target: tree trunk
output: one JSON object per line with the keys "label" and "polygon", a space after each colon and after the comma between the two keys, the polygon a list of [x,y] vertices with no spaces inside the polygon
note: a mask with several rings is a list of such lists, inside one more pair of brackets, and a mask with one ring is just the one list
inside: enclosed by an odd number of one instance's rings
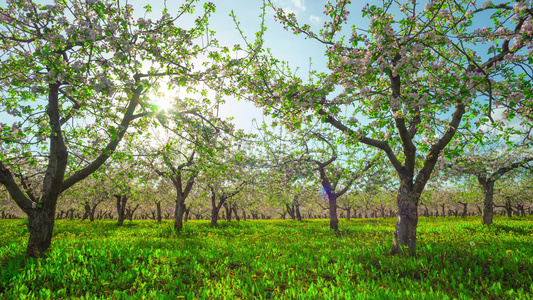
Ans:
{"label": "tree trunk", "polygon": [[226,211],[226,220],[229,222],[231,222],[232,216],[232,206],[234,206],[230,203],[226,202],[224,206],[224,207]]}
{"label": "tree trunk", "polygon": [[94,204],[92,208],[89,213],[89,218],[90,222],[94,222],[96,210],[96,208],[98,204]]}
{"label": "tree trunk", "polygon": [[235,206],[233,208],[233,213],[235,217],[236,220],[239,221],[240,221],[240,218],[237,212],[237,210]]}
{"label": "tree trunk", "polygon": [[519,216],[525,216],[526,214],[525,210],[524,209],[524,205],[522,204],[517,204],[516,207],[516,209],[519,213],[518,212]]}
{"label": "tree trunk", "polygon": [[348,208],[346,209],[347,213],[347,219],[349,222],[351,215],[351,208]]}
{"label": "tree trunk", "polygon": [[161,223],[162,219],[161,205],[161,201],[159,201],[156,203],[157,219],[158,223]]}
{"label": "tree trunk", "polygon": [[459,202],[462,206],[463,204],[463,209],[462,216],[463,218],[467,216],[467,207],[468,203],[464,202]]}
{"label": "tree trunk", "polygon": [[27,227],[29,232],[29,237],[26,254],[30,257],[42,257],[44,253],[48,250],[51,244],[53,230],[55,222],[54,218],[55,212],[55,205],[50,205],[53,207],[47,207],[37,208],[28,214],[28,223]]}
{"label": "tree trunk", "polygon": [[445,211],[445,204],[442,204],[442,217],[445,217],[446,216]]}
{"label": "tree trunk", "polygon": [[290,217],[294,220],[295,219],[294,204],[292,207],[288,204],[286,204],[286,210]]}
{"label": "tree trunk", "polygon": [[212,207],[211,222],[211,226],[215,226],[217,225],[218,217],[220,211],[222,207],[225,203],[226,199],[224,197],[220,197],[218,205],[216,202],[216,194],[213,188],[212,190],[211,201]]}
{"label": "tree trunk", "polygon": [[175,207],[174,222],[174,229],[177,231],[181,231],[183,227],[183,216],[186,208],[184,203],[185,199],[178,191],[176,198]]}
{"label": "tree trunk", "polygon": [[416,254],[416,238],[418,218],[418,205],[419,197],[409,188],[407,183],[400,183],[400,188],[397,195],[398,214],[394,237],[394,242],[392,252],[392,254],[400,254],[404,252],[403,247],[408,247],[409,254],[412,256]]}
{"label": "tree trunk", "polygon": [[89,218],[91,207],[89,203],[85,203],[84,206],[84,210],[85,210],[83,215],[82,220],[83,221]]}
{"label": "tree trunk", "polygon": [[293,211],[296,217],[297,221],[302,221],[302,219],[300,211],[300,205],[298,200],[300,195],[296,194],[293,199]]}
{"label": "tree trunk", "polygon": [[495,181],[491,180],[486,180],[479,176],[478,180],[482,186],[485,192],[484,199],[482,214],[482,224],[489,226],[493,224],[493,220],[494,210],[493,201],[494,185]]}
{"label": "tree trunk", "polygon": [[513,216],[513,208],[510,201],[508,200],[506,201],[504,206],[507,213],[507,216],[510,218],[514,217]]}
{"label": "tree trunk", "polygon": [[187,222],[189,219],[189,213],[191,208],[186,206],[185,207],[184,218],[184,222]]}
{"label": "tree trunk", "polygon": [[118,217],[118,225],[122,225],[124,221],[125,217],[125,210],[126,204],[128,197],[124,194],[125,195],[120,195],[116,194],[115,197],[117,200],[116,204]]}
{"label": "tree trunk", "polygon": [[216,226],[217,224],[218,219],[219,209],[218,210],[215,206],[214,208],[212,208],[211,222],[211,226]]}
{"label": "tree trunk", "polygon": [[328,195],[329,201],[329,213],[330,225],[330,229],[335,230],[333,231],[338,232],[338,223],[339,223],[337,215],[337,197],[334,195]]}
{"label": "tree trunk", "polygon": [[132,209],[130,205],[129,208],[126,209],[126,215],[127,217],[130,221],[130,223],[133,219],[134,212],[137,210],[140,205],[138,204],[133,208]]}
{"label": "tree trunk", "polygon": [[298,221],[302,221],[302,219],[300,211],[300,206],[301,205],[297,204],[295,206],[295,213],[297,220]]}

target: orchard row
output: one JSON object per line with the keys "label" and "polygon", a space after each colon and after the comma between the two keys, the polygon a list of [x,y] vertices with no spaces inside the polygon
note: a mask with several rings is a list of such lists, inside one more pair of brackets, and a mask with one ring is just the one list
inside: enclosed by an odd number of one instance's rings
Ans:
{"label": "orchard row", "polygon": [[[348,0],[325,4],[323,27],[316,29],[269,1],[265,1],[254,40],[248,40],[236,16],[232,13],[242,43],[229,46],[218,42],[209,24],[216,4],[209,2],[196,10],[197,0],[189,0],[174,10],[165,8],[159,18],[151,20],[152,8],[147,5],[145,17],[136,18],[134,6],[116,1],[57,0],[51,6],[28,1],[10,1],[0,11],[0,78],[2,122],[0,126],[0,177],[5,201],[15,205],[28,217],[28,256],[39,257],[51,247],[56,214],[83,206],[84,213],[95,216],[97,206],[115,206],[119,223],[136,212],[151,210],[143,201],[155,204],[157,216],[170,210],[176,231],[183,229],[183,215],[189,210],[207,209],[213,227],[224,209],[226,217],[246,209],[271,217],[285,213],[301,220],[303,206],[317,215],[326,210],[331,231],[339,232],[338,210],[371,212],[384,206],[398,217],[391,252],[416,254],[419,209],[449,204],[469,206],[482,203],[482,225],[493,225],[494,203],[523,213],[531,201],[522,197],[531,191],[531,152],[533,23],[533,10],[528,1],[511,1],[502,3],[440,0],[423,5],[415,1],[385,1],[382,6],[366,4],[358,16],[348,17],[357,7]],[[264,20],[272,12],[283,27],[325,49],[323,57],[328,61],[324,69],[310,67],[309,73],[303,77],[288,63],[277,58],[269,49]],[[218,115],[221,103],[232,97],[254,102],[273,122],[258,124],[256,133],[246,133]],[[483,197],[458,196],[444,201],[440,198],[455,193],[475,194],[476,188]],[[172,98],[168,105],[161,105],[163,98]],[[195,15],[194,22],[186,20],[188,14]],[[364,28],[356,23],[365,18]]]}

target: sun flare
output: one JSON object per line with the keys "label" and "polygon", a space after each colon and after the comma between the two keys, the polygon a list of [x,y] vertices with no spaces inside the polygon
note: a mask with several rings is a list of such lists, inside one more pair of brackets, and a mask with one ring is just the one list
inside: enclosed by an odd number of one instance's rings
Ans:
{"label": "sun flare", "polygon": [[156,99],[152,102],[160,108],[158,109],[167,110],[168,110],[172,108],[172,104],[170,99],[166,98],[158,98]]}

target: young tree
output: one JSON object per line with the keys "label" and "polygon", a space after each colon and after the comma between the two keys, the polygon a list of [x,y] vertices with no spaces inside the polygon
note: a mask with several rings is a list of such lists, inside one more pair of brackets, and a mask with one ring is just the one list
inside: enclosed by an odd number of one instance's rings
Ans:
{"label": "young tree", "polygon": [[[363,16],[369,19],[369,28],[363,31],[353,24],[350,36],[342,36],[342,26],[348,19],[350,0],[339,0],[325,5],[325,13],[330,19],[317,34],[309,25],[300,25],[295,15],[276,8],[269,0],[269,5],[276,10],[276,16],[285,27],[325,46],[329,72],[311,71],[308,80],[296,76],[287,66],[269,54],[257,55],[247,64],[238,64],[229,72],[242,79],[237,95],[247,91],[253,101],[284,123],[294,127],[318,118],[348,136],[347,144],[361,143],[383,151],[397,174],[399,183],[397,197],[398,215],[392,253],[402,253],[405,245],[411,255],[415,254],[419,199],[443,149],[451,142],[463,121],[463,127],[471,127],[471,121],[484,110],[485,99],[480,98],[482,92],[493,90],[493,94],[509,88],[518,91],[510,84],[496,85],[500,79],[496,76],[500,64],[524,59],[518,53],[528,45],[529,33],[525,25],[530,23],[530,13],[519,4],[516,8],[489,4],[481,8],[471,1],[432,1],[426,5],[416,2],[384,1],[382,6],[368,5],[363,8]],[[476,28],[473,21],[476,15],[492,11],[496,25],[492,28]],[[495,45],[489,50],[490,57],[483,58],[476,53],[477,45],[488,40]],[[345,117],[343,110],[350,113]],[[517,93],[516,98],[524,98]]]}
{"label": "young tree", "polygon": [[484,197],[482,215],[482,225],[492,225],[493,221],[494,208],[494,188],[496,182],[510,172],[516,169],[529,166],[533,159],[533,153],[531,149],[522,147],[522,148],[513,145],[514,149],[504,144],[497,143],[492,145],[486,144],[484,149],[475,147],[466,152],[462,157],[455,159],[453,163],[445,163],[450,167],[449,170],[459,176],[461,175],[474,176],[477,180],[484,193]]}
{"label": "young tree", "polygon": [[[215,155],[209,158],[209,162],[205,165],[203,174],[201,179],[211,200],[211,225],[216,227],[218,220],[220,211],[228,200],[245,190],[245,186],[254,179],[255,175],[254,168],[256,164],[253,155],[246,151],[246,143],[243,141],[235,145],[231,139],[224,139],[221,146]],[[244,133],[239,130],[240,137],[244,137]]]}
{"label": "young tree", "polygon": [[[160,19],[133,18],[133,6],[117,1],[101,1],[57,0],[51,5],[41,5],[31,1],[8,1],[5,7],[0,8],[0,47],[1,51],[0,72],[2,98],[0,112],[13,116],[8,118],[2,117],[2,121],[14,120],[13,124],[0,123],[0,183],[4,185],[15,202],[28,215],[29,240],[26,253],[30,256],[40,256],[50,247],[57,201],[60,194],[88,176],[104,164],[113,153],[134,122],[158,113],[147,101],[146,93],[156,88],[161,78],[168,78],[169,87],[185,85],[199,73],[193,70],[191,60],[205,50],[194,43],[206,32],[208,16],[215,10],[211,2],[204,5],[205,11],[189,29],[177,27],[175,21],[185,13],[193,11],[195,0],[186,1],[173,18],[166,9]],[[45,160],[46,169],[37,169],[37,175],[42,183],[41,189],[34,194],[26,192],[14,176],[21,160],[33,165],[37,159]],[[82,165],[71,165],[71,155],[77,147],[82,149],[78,152],[88,154]]]}
{"label": "young tree", "polygon": [[[374,167],[377,159],[375,159],[367,163],[365,167],[359,168],[354,168],[348,171],[347,164],[344,167],[340,162],[334,163],[339,157],[336,147],[326,138],[320,135],[316,135],[314,136],[324,143],[331,151],[331,157],[326,161],[325,152],[322,148],[317,149],[320,154],[324,159],[319,160],[309,153],[309,147],[306,146],[307,153],[310,157],[304,159],[307,161],[312,163],[317,166],[315,169],[318,173],[320,182],[328,198],[328,205],[330,224],[330,228],[338,233],[337,199],[349,190],[354,182],[366,175],[365,172]],[[344,153],[344,159],[355,160],[355,157],[347,155],[347,153]],[[339,188],[339,183],[344,183],[344,188]]]}

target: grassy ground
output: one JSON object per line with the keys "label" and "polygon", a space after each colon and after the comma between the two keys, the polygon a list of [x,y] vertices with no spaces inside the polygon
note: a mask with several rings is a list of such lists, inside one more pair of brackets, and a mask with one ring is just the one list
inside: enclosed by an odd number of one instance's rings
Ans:
{"label": "grassy ground", "polygon": [[222,222],[218,228],[211,228],[206,221],[188,221],[182,233],[176,235],[171,229],[172,222],[135,221],[119,227],[112,221],[82,222],[78,220],[57,220],[50,257],[39,259],[30,259],[23,256],[28,236],[25,220],[0,220],[0,299],[269,299],[531,299],[533,292],[533,218],[516,219],[496,218],[494,227],[482,228],[479,218],[421,218],[418,226],[418,257],[389,256],[395,219],[382,219],[372,222],[365,220],[340,221],[341,234],[338,238],[328,228],[328,220],[315,220],[300,222],[285,220]]}

